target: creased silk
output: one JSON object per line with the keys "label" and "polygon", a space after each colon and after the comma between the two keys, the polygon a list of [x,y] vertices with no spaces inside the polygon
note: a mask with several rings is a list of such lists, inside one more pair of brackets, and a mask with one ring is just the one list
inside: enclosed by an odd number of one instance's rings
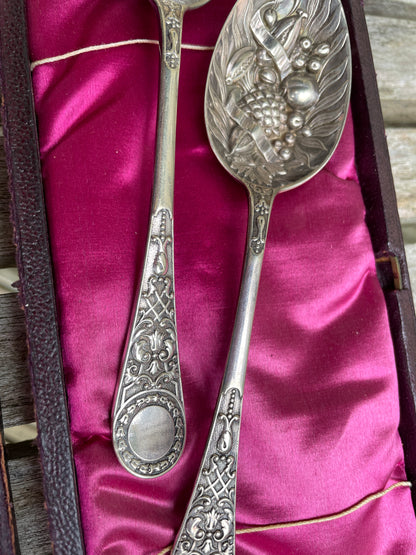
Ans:
{"label": "creased silk", "polygon": [[[188,429],[187,443],[182,459],[168,475],[152,480],[135,479],[118,465],[110,441],[110,412],[134,295],[144,255],[153,171],[159,63],[158,47],[148,43],[92,52],[35,68],[33,78],[71,427],[87,554],[155,554],[172,542],[181,522],[204,446],[226,358],[235,313],[245,245],[247,198],[243,187],[225,172],[208,146],[203,117],[204,88],[211,52],[183,50],[179,97],[175,192],[175,265],[178,335]],[[327,515],[347,508],[366,496],[405,478],[402,447],[398,433],[399,411],[395,363],[384,300],[375,272],[374,256],[364,220],[365,210],[354,166],[353,125],[349,117],[340,145],[325,169],[307,184],[278,196],[273,210],[254,323],[243,409],[237,491],[237,528]],[[237,555],[292,554],[416,554],[416,528],[409,490],[399,488],[347,517],[329,523],[237,536]],[[147,0],[93,1],[28,0],[28,20],[32,61],[89,46],[137,38],[158,39],[158,16]],[[184,42],[213,46],[233,1],[214,0],[185,16]]]}

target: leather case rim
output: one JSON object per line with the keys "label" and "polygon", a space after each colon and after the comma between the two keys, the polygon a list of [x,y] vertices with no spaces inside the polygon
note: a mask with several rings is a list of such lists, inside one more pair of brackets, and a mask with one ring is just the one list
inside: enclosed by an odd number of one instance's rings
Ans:
{"label": "leather case rim", "polygon": [[[344,6],[350,31],[353,60],[353,79],[351,100],[356,141],[360,146],[356,163],[366,210],[366,220],[377,261],[397,260],[397,267],[393,271],[400,273],[399,279],[393,279],[391,265],[379,264],[379,275],[384,291],[388,312],[398,375],[401,418],[399,431],[403,443],[407,476],[414,485],[416,478],[416,323],[413,302],[393,179],[392,175],[383,119],[371,49],[362,3],[357,0],[344,0]],[[416,509],[416,490],[412,488],[413,505]],[[397,281],[401,284],[398,289]]]}
{"label": "leather case rim", "polygon": [[0,0],[0,82],[3,98],[3,115],[6,157],[9,175],[9,186],[12,200],[11,207],[12,220],[17,248],[16,257],[20,280],[20,300],[25,313],[29,354],[29,363],[38,429],[38,444],[43,474],[43,486],[48,514],[51,539],[54,553],[65,555],[84,553],[76,480],[73,459],[55,304],[55,299],[41,173],[26,31],[26,8],[24,0]]}

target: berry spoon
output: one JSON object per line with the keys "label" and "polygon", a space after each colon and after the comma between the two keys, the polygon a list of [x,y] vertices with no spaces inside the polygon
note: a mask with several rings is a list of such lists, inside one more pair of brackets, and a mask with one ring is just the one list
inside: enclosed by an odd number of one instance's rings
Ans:
{"label": "berry spoon", "polygon": [[235,554],[235,497],[239,436],[243,394],[252,325],[271,209],[276,195],[303,183],[312,177],[327,163],[339,141],[348,110],[351,76],[351,64],[348,32],[340,0],[238,0],[224,25],[215,48],[208,73],[205,101],[205,120],[211,147],[225,169],[246,186],[249,199],[249,219],[245,259],[238,305],[228,358],[207,443],[191,498],[172,554]]}

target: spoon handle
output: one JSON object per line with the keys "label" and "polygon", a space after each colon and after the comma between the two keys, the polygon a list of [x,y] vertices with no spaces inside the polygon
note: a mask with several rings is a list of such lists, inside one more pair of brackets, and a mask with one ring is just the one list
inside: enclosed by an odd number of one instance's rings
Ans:
{"label": "spoon handle", "polygon": [[192,495],[172,552],[173,555],[183,555],[193,553],[203,553],[207,555],[217,553],[235,554],[235,499],[238,451],[243,393],[251,334],[265,245],[270,211],[272,200],[268,199],[267,204],[261,204],[268,214],[260,214],[256,208],[260,205],[250,194],[250,215],[244,267],[235,322],[226,366],[211,427]]}
{"label": "spoon handle", "polygon": [[185,439],[185,416],[178,353],[174,282],[173,231],[173,199],[176,125],[182,24],[184,7],[160,0],[158,4],[162,33],[162,45],[156,151],[151,213],[145,258],[140,285],[127,340],[113,408],[113,443],[116,454],[123,467],[136,476],[147,478],[160,476],[175,465],[183,450]]}

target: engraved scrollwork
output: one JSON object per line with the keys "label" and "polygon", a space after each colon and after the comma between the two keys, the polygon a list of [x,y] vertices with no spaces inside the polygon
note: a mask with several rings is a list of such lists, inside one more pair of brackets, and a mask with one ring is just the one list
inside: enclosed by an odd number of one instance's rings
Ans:
{"label": "engraved scrollwork", "polygon": [[[172,466],[179,457],[184,445],[185,433],[184,412],[177,343],[172,257],[173,231],[172,214],[166,209],[162,209],[152,217],[148,251],[143,270],[142,285],[129,341],[118,394],[114,408],[113,437],[116,454],[125,466],[134,474],[144,477],[160,475]],[[147,435],[147,425],[150,421],[155,425],[159,422],[163,423],[165,433],[162,446]]]}
{"label": "engraved scrollwork", "polygon": [[175,2],[168,0],[159,0],[162,25],[162,32],[164,35],[164,50],[163,54],[164,60],[170,69],[178,69],[180,62],[180,56],[183,10],[183,6]]}
{"label": "engraved scrollwork", "polygon": [[156,251],[153,250],[153,256],[147,264],[151,271],[147,278],[147,287],[143,290],[139,301],[137,315],[130,342],[129,352],[124,379],[125,386],[140,385],[140,389],[169,389],[176,395],[179,383],[179,365],[178,361],[173,282],[169,261],[171,257],[169,250],[172,244],[172,237],[167,228],[171,226],[171,220],[167,210],[161,210],[157,218],[158,223],[150,238]]}
{"label": "engraved scrollwork", "polygon": [[175,327],[173,297],[170,278],[157,276],[151,276],[148,285],[148,291],[142,295],[140,315],[134,330],[125,380],[125,384],[141,381],[145,375],[149,380],[149,387],[158,387],[161,375],[170,380],[178,376],[177,341]]}
{"label": "engraved scrollwork", "polygon": [[273,201],[271,191],[264,188],[257,187],[253,187],[252,194],[253,203],[252,224],[252,228],[250,238],[250,248],[254,254],[258,255],[264,251],[272,203]]}
{"label": "engraved scrollwork", "polygon": [[211,433],[214,440],[209,443],[215,447],[204,454],[203,468],[199,482],[195,486],[194,495],[173,551],[175,555],[181,554],[204,555],[208,553],[219,553],[231,555],[234,553],[234,540],[235,530],[234,517],[239,428],[238,423],[240,418],[242,397],[238,389],[230,389],[222,395]]}
{"label": "engraved scrollwork", "polygon": [[207,123],[214,150],[221,154],[231,172],[250,186],[265,185],[276,190],[294,182],[321,165],[323,156],[329,153],[341,122],[345,116],[346,99],[349,92],[349,81],[346,77],[350,69],[349,57],[345,55],[348,42],[340,5],[334,1],[310,0],[272,0],[268,2],[253,0],[246,3],[245,11],[235,10],[228,25],[232,32],[222,34],[224,45],[216,49],[211,64],[210,78],[207,85],[207,97],[209,109],[206,113]]}

